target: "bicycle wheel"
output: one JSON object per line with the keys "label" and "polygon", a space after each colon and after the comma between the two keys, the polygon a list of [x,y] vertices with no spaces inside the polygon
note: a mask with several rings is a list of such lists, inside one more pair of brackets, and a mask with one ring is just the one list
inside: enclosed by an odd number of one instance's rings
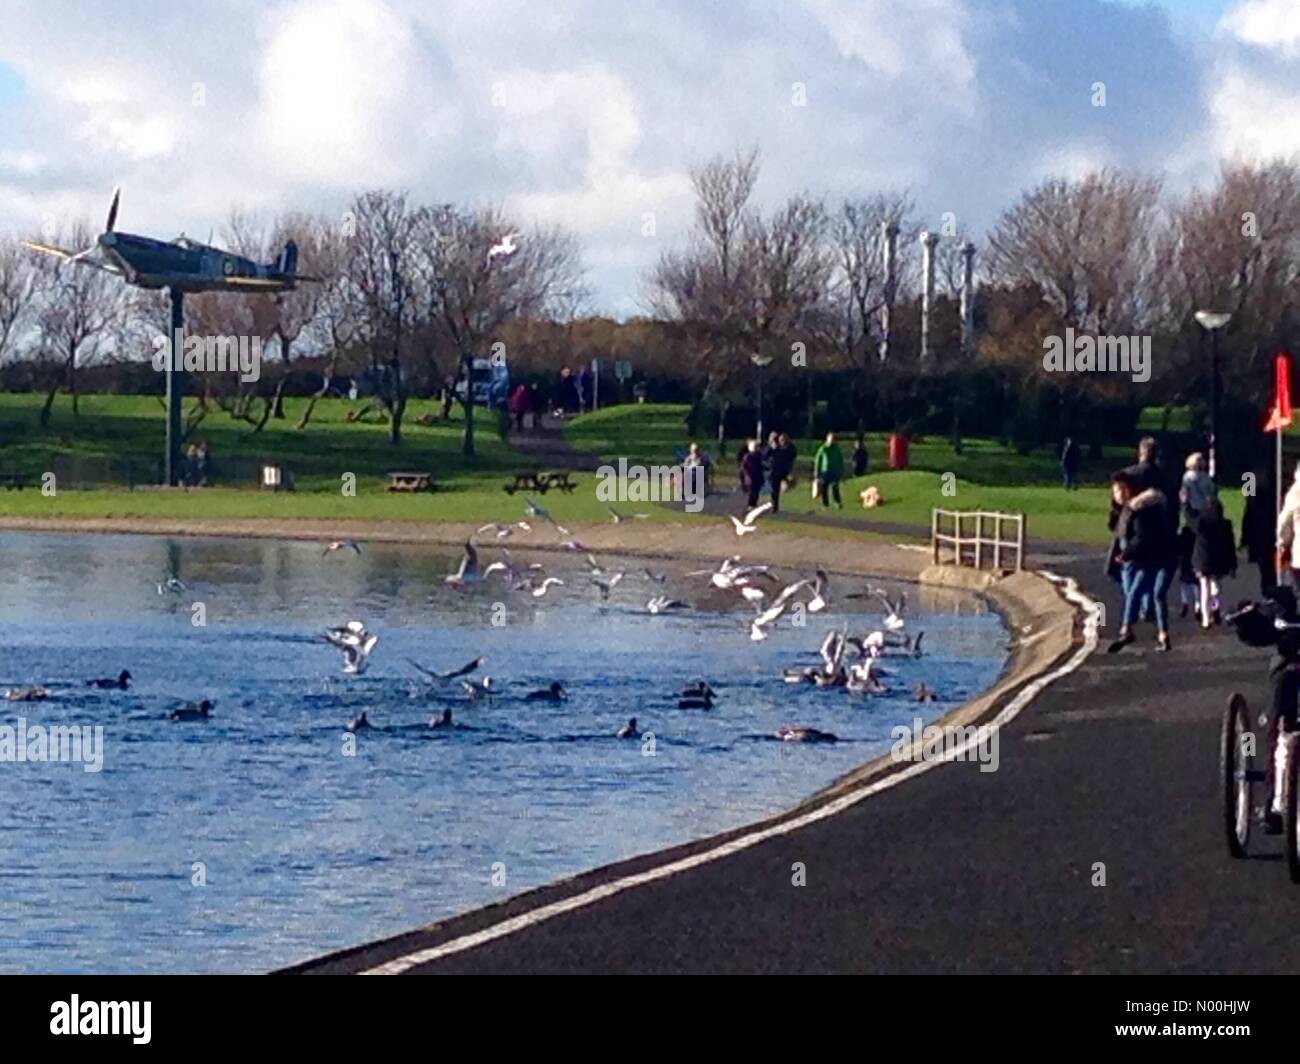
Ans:
{"label": "bicycle wheel", "polygon": [[[1235,692],[1230,700],[1222,722],[1220,740],[1220,767],[1223,786],[1223,819],[1229,852],[1235,858],[1244,858],[1248,855],[1253,813],[1253,779],[1245,746],[1245,737],[1250,731],[1249,709],[1245,696]],[[1300,869],[1300,852],[1294,857]]]}

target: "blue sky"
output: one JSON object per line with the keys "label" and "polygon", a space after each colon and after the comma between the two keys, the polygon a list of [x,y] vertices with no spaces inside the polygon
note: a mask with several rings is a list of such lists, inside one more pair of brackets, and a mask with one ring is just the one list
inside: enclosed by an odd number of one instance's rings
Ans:
{"label": "blue sky", "polygon": [[[1103,165],[1161,173],[1171,194],[1211,181],[1223,159],[1300,153],[1300,0],[731,0],[723,5],[677,0],[439,0],[223,0],[218,4],[139,0],[92,6],[72,0],[0,0],[0,230],[51,231],[76,216],[99,220],[115,185],[124,188],[120,225],[159,235],[218,233],[233,208],[262,213],[308,208],[341,219],[353,194],[375,186],[401,187],[430,202],[497,203],[530,224],[564,224],[583,240],[596,309],[621,316],[641,310],[645,270],[687,233],[692,220],[689,170],[714,155],[758,146],[764,159],[759,201],[771,204],[800,189],[828,198],[908,189],[928,225],[950,211],[975,241],[1020,191],[1050,176],[1075,177]],[[1107,87],[1106,108],[1092,106],[1092,85]]]}
{"label": "blue sky", "polygon": [[0,106],[18,101],[23,93],[23,81],[16,71],[5,64],[0,63]]}

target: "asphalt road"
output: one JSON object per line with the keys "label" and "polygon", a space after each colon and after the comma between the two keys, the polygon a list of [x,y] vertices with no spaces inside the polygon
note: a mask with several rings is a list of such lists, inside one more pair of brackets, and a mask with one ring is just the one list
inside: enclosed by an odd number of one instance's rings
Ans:
{"label": "asphalt road", "polygon": [[[999,771],[983,774],[970,762],[943,765],[797,831],[413,969],[438,973],[1264,973],[1300,971],[1300,937],[1290,913],[1300,902],[1300,889],[1289,884],[1277,839],[1255,844],[1261,854],[1243,862],[1228,858],[1221,825],[1217,749],[1220,715],[1232,690],[1241,689],[1259,707],[1266,696],[1265,652],[1246,649],[1226,628],[1203,633],[1191,620],[1174,621],[1172,654],[1154,653],[1149,626],[1121,655],[1093,654],[1076,671],[1052,684],[1002,731]],[[354,971],[479,930],[540,903],[524,899],[303,969]],[[1119,603],[1091,548],[1059,549],[1037,561],[1076,579],[1117,618]],[[1232,603],[1255,590],[1244,574],[1223,596]],[[791,884],[796,861],[806,869],[806,886]],[[577,891],[581,884],[540,896],[541,903]]]}

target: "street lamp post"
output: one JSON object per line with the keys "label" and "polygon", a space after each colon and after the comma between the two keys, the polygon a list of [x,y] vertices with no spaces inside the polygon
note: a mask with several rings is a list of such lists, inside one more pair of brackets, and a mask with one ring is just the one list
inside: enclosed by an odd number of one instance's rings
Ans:
{"label": "street lamp post", "polygon": [[756,367],[757,415],[756,435],[761,445],[763,440],[763,395],[764,373],[766,368],[773,360],[771,356],[763,356],[756,353],[750,356],[752,364]]}
{"label": "street lamp post", "polygon": [[1196,322],[1211,336],[1211,388],[1208,466],[1211,479],[1216,478],[1218,451],[1218,435],[1217,431],[1220,395],[1219,358],[1219,334],[1231,321],[1232,315],[1227,313],[1206,311],[1196,311],[1195,316]]}

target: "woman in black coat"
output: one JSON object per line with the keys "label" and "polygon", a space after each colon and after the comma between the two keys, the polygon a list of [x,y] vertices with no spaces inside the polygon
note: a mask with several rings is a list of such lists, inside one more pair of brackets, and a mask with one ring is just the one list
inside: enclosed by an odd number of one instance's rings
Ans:
{"label": "woman in black coat", "polygon": [[1200,584],[1201,622],[1204,629],[1221,620],[1218,580],[1228,576],[1235,576],[1237,564],[1232,525],[1223,515],[1222,504],[1216,499],[1211,499],[1196,520],[1194,549],[1192,563]]}

